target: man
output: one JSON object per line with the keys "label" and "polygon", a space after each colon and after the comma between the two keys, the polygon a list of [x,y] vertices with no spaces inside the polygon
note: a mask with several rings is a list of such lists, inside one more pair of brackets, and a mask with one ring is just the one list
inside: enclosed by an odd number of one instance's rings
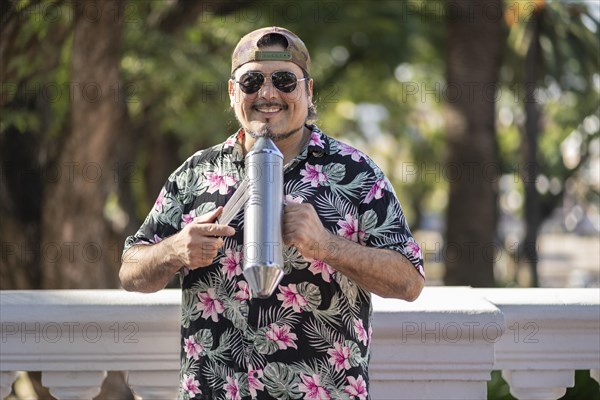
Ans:
{"label": "man", "polygon": [[[182,337],[180,399],[210,399],[367,399],[371,332],[371,293],[413,301],[418,297],[424,284],[421,252],[412,237],[392,187],[378,167],[363,153],[327,136],[306,121],[313,112],[309,54],[303,42],[290,31],[276,27],[259,29],[242,38],[233,52],[229,96],[241,128],[224,143],[196,153],[170,176],[145,222],[137,233],[127,239],[120,275],[125,290],[148,292],[159,291],[182,266]],[[261,135],[272,138],[284,156],[284,189],[286,197],[282,228],[284,244],[285,274],[274,294],[268,299],[253,298],[242,273],[243,212],[227,227],[216,222],[227,202],[245,175],[244,156]]]}

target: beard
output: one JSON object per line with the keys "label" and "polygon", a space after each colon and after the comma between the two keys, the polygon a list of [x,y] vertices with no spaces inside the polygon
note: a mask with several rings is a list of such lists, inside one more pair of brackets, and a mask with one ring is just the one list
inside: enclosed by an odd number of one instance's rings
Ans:
{"label": "beard", "polygon": [[[297,132],[302,130],[304,126],[304,123],[297,127],[288,131],[280,132],[274,132],[273,127],[268,118],[266,120],[259,129],[253,129],[249,126],[243,127],[245,132],[253,138],[256,139],[260,137],[265,137],[277,142],[289,138]],[[251,107],[256,110],[260,107],[271,106],[277,106],[284,110],[288,110],[288,105],[282,102],[268,101],[258,101]]]}
{"label": "beard", "polygon": [[275,142],[283,140],[288,138],[297,132],[304,128],[304,123],[298,127],[293,129],[286,132],[280,132],[276,133],[272,131],[271,127],[268,123],[258,131],[248,129],[244,128],[244,131],[254,139],[261,137],[269,138]]}

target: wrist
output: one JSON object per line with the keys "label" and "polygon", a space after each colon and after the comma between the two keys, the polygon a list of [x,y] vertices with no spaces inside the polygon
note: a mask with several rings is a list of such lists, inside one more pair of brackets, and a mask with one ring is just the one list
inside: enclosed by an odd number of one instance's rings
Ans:
{"label": "wrist", "polygon": [[174,273],[178,271],[183,265],[176,248],[176,235],[173,235],[156,244],[158,245],[157,251],[159,251],[163,258],[161,263],[166,266],[168,269]]}
{"label": "wrist", "polygon": [[328,264],[335,263],[340,250],[340,245],[343,243],[339,241],[344,239],[337,235],[326,230],[326,234],[320,242],[321,251],[320,249],[321,256],[321,260]]}

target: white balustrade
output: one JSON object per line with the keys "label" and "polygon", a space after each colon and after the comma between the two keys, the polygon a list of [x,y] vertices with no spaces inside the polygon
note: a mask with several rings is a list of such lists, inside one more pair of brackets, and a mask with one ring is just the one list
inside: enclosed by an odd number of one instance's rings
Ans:
{"label": "white balustrade", "polygon": [[[97,395],[107,371],[135,371],[129,378],[135,390],[149,399],[156,398],[165,399],[164,393],[177,393],[179,358],[179,345],[180,291],[168,290],[152,294],[129,293],[121,290],[52,290],[48,291],[0,291],[1,323],[2,333],[1,338],[0,371],[42,371],[42,384],[50,389],[52,394],[59,399],[90,399]],[[155,379],[158,371],[171,379]],[[149,382],[153,382],[155,388],[141,388]]]}
{"label": "white balustrade", "polygon": [[[514,396],[520,399],[557,399],[573,381],[574,369],[589,369],[597,381],[600,373],[600,289],[476,289],[457,287],[426,288],[418,300],[412,303],[374,296],[372,356],[370,366],[372,400],[406,399],[485,399],[491,370],[502,370]],[[66,290],[62,291],[0,291],[1,340],[0,345],[0,399],[6,398],[17,375],[15,371],[42,371],[42,382],[57,399],[91,399],[98,393],[107,371],[126,371],[128,384],[137,396],[144,399],[176,398],[179,370],[179,350],[180,290],[166,290],[153,294],[128,293],[120,290]]]}
{"label": "white balustrade", "polygon": [[381,298],[374,296],[374,308],[372,358],[370,367],[371,393],[373,399],[439,399],[450,400],[485,399],[494,361],[494,343],[502,334],[504,327],[504,318],[498,309],[486,301],[473,295],[470,288],[450,287],[446,288],[426,288],[421,297],[413,303]]}
{"label": "white balustrade", "polygon": [[[512,395],[519,399],[544,400],[555,400],[566,394],[566,388],[574,386],[574,370],[597,370],[600,366],[600,289],[550,289],[540,288],[538,289],[472,289],[475,294],[488,300],[501,310],[506,319],[506,332],[496,344],[496,361],[494,369],[501,370],[504,378],[509,384]],[[597,380],[597,376],[591,375]]]}
{"label": "white balustrade", "polygon": [[134,393],[145,400],[157,399],[155,400],[173,399],[177,397],[177,384],[179,380],[179,370],[164,370],[162,371],[129,371],[127,382]]}
{"label": "white balustrade", "polygon": [[16,380],[17,376],[17,372],[13,371],[0,371],[0,399],[3,399],[10,394],[12,383]]}
{"label": "white balustrade", "polygon": [[42,385],[48,388],[51,394],[58,399],[65,400],[91,400],[100,393],[101,389],[102,383],[107,375],[106,371],[42,371]]}

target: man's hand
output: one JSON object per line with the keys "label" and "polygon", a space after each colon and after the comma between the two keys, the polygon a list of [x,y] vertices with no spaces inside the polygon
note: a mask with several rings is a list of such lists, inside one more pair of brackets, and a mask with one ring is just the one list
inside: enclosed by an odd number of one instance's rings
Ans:
{"label": "man's hand", "polygon": [[173,236],[170,245],[172,250],[180,264],[190,269],[196,269],[210,265],[224,243],[223,236],[231,236],[235,234],[235,230],[231,227],[214,223],[223,211],[223,207],[218,207],[217,209],[196,218],[179,232]]}
{"label": "man's hand", "polygon": [[289,246],[295,246],[303,257],[307,258],[323,260],[327,254],[324,254],[328,248],[328,242],[331,238],[331,233],[324,228],[313,206],[307,203],[297,203],[289,202],[284,206],[284,211],[282,233],[284,243]]}
{"label": "man's hand", "polygon": [[416,299],[423,288],[424,280],[410,262],[401,254],[393,250],[364,246],[330,232],[323,226],[313,206],[307,203],[294,203],[288,202],[284,209],[283,226],[283,240],[286,245],[294,246],[299,250],[303,257],[323,261],[340,273],[345,275],[364,289],[383,297],[398,298],[412,301]]}

